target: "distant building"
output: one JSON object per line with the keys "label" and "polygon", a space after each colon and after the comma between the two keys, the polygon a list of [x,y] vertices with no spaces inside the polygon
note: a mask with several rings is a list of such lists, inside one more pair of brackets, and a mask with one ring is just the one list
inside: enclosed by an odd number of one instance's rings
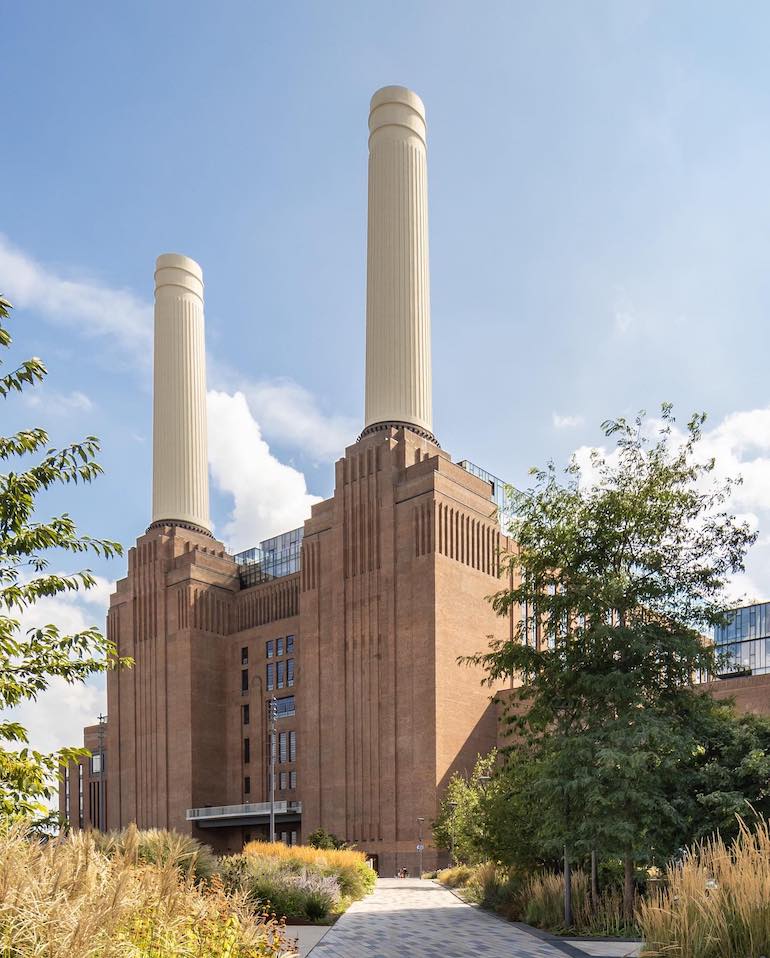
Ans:
{"label": "distant building", "polygon": [[709,689],[714,696],[721,699],[733,698],[739,711],[750,711],[770,716],[770,603],[758,603],[734,609],[727,614],[727,623],[714,629],[714,642],[721,661],[718,678],[709,683]]}

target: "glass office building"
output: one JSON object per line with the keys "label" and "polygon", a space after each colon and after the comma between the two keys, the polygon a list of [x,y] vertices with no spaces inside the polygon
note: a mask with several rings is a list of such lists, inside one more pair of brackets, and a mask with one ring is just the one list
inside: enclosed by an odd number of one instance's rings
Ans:
{"label": "glass office building", "polygon": [[726,624],[715,628],[714,638],[717,651],[720,655],[719,675],[724,678],[739,675],[753,675],[770,673],[770,602],[733,609],[729,612]]}
{"label": "glass office building", "polygon": [[235,562],[239,565],[239,573],[243,587],[249,587],[298,572],[300,568],[301,551],[304,526],[278,536],[262,541],[259,546],[234,555]]}

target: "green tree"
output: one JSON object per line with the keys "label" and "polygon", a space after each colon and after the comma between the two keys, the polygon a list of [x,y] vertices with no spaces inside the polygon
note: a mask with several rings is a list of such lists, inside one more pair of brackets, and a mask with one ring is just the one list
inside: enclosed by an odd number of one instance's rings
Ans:
{"label": "green tree", "polygon": [[451,849],[454,860],[468,864],[476,864],[488,857],[489,844],[486,840],[484,832],[486,817],[483,805],[487,788],[491,785],[498,755],[494,750],[485,756],[478,756],[475,766],[469,775],[457,771],[451,776],[440,804],[439,813],[433,825],[433,838],[439,848]]}
{"label": "green tree", "polygon": [[470,659],[487,667],[490,683],[515,676],[522,685],[514,695],[525,706],[509,717],[516,740],[541,762],[541,791],[551,796],[542,804],[542,834],[551,845],[569,846],[564,860],[595,850],[625,859],[625,914],[633,909],[634,863],[653,847],[670,847],[685,825],[673,784],[698,747],[698,728],[710,705],[692,685],[694,676],[715,671],[715,654],[702,632],[722,620],[727,577],[743,568],[744,555],[756,536],[727,511],[733,481],[717,482],[712,459],[704,461],[697,452],[705,415],[694,415],[680,438],[670,405],[664,405],[659,423],[621,418],[603,424],[605,435],[617,443],[611,455],[593,451],[586,475],[574,458],[561,474],[553,464],[533,472],[534,485],[525,491],[510,490],[513,519],[508,530],[517,547],[502,563],[512,584],[491,599],[499,614],[518,613],[514,637]]}
{"label": "green tree", "polygon": [[[64,576],[49,571],[51,550],[80,554],[89,552],[108,558],[122,553],[117,543],[80,534],[68,513],[40,521],[35,518],[36,497],[58,484],[90,483],[103,471],[94,458],[100,446],[94,436],[60,449],[49,448],[47,431],[37,426],[0,439],[0,456],[10,468],[0,476],[0,710],[11,708],[26,700],[33,700],[48,687],[52,677],[60,677],[71,683],[83,682],[89,675],[120,664],[114,647],[95,626],[73,635],[63,634],[55,624],[23,631],[19,617],[40,598],[94,586],[96,580],[88,569]],[[0,716],[0,815],[5,821],[47,812],[44,802],[54,794],[53,782],[62,764],[77,759],[84,750],[66,749],[56,754],[42,754],[30,748],[27,733],[21,723]],[[46,368],[38,358],[32,358],[0,376],[0,396],[4,398],[34,386],[46,377]],[[12,306],[0,297],[0,347],[9,348],[12,340],[5,326]]]}
{"label": "green tree", "polygon": [[346,843],[333,834],[320,827],[307,836],[307,844],[315,848],[325,850],[334,850],[343,849],[349,847]]}

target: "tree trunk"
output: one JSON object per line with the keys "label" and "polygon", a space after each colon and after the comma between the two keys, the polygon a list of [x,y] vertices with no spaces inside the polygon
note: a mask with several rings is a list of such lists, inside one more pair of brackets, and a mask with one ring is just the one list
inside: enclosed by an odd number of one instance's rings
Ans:
{"label": "tree trunk", "polygon": [[632,923],[634,915],[635,893],[634,868],[633,853],[629,850],[624,854],[624,917],[627,923]]}
{"label": "tree trunk", "polygon": [[564,918],[565,928],[570,928],[573,922],[572,911],[572,888],[571,869],[567,847],[565,844],[564,849]]}
{"label": "tree trunk", "polygon": [[596,912],[599,902],[598,860],[596,850],[592,850],[591,855],[591,899],[592,909]]}

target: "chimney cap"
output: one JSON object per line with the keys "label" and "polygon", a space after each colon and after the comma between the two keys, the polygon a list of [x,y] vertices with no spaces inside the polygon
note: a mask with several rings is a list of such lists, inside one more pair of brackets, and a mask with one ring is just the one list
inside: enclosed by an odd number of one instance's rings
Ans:
{"label": "chimney cap", "polygon": [[371,98],[370,107],[370,113],[382,105],[395,103],[409,106],[425,120],[425,108],[422,99],[413,91],[404,86],[396,85],[389,85],[378,89]]}
{"label": "chimney cap", "polygon": [[203,280],[203,272],[201,266],[193,259],[185,255],[177,253],[165,253],[157,257],[156,264],[156,273],[163,269],[180,269],[191,274],[201,281]]}

